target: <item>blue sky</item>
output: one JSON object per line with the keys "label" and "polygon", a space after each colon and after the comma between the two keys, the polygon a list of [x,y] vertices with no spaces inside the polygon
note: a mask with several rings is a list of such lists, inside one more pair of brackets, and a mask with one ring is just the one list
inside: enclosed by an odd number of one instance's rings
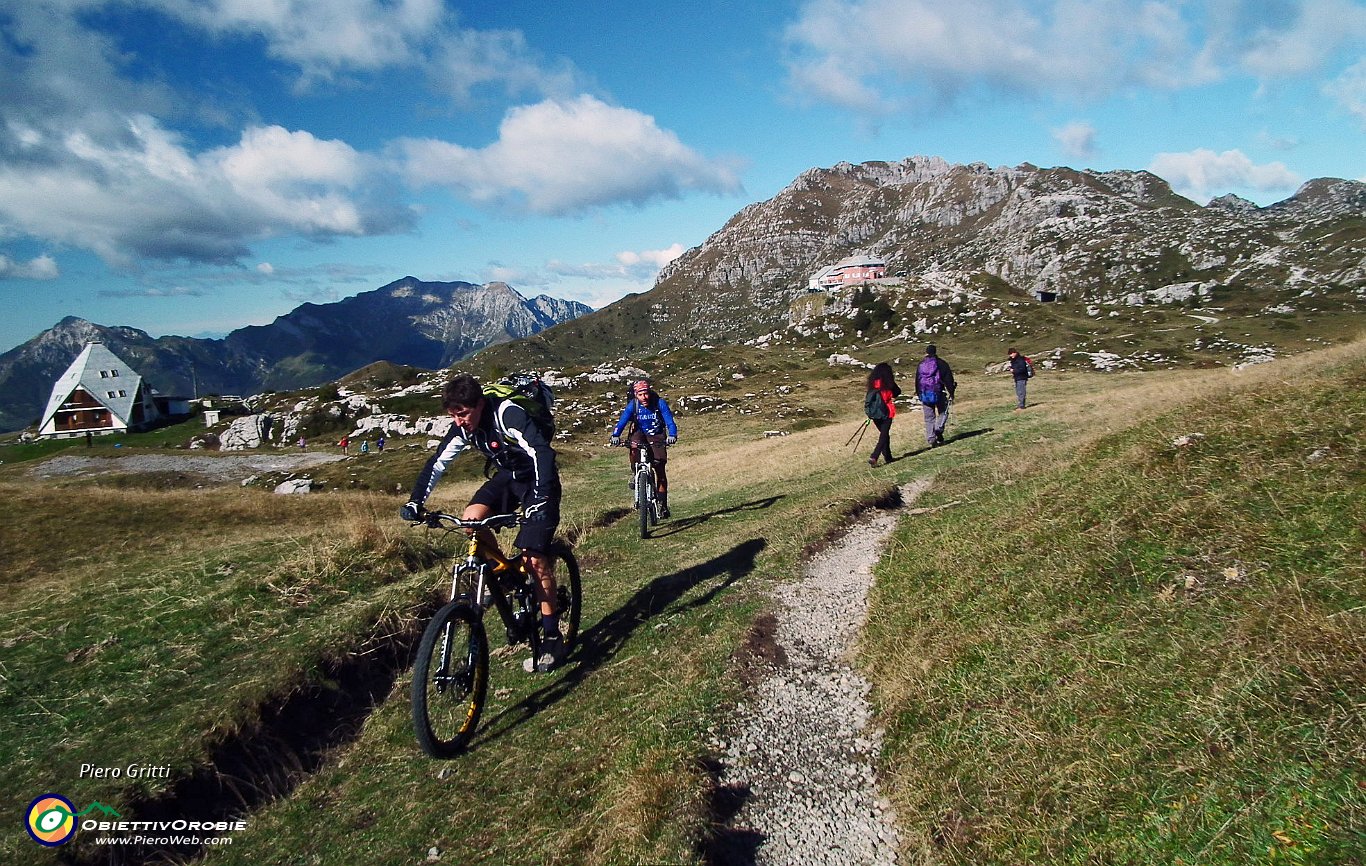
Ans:
{"label": "blue sky", "polygon": [[808,167],[929,155],[960,163],[1152,170],[1199,203],[1230,191],[1269,205],[1316,176],[1366,179],[1366,0],[807,0],[803,2],[443,2],[439,0],[23,0],[0,10],[0,352],[21,343],[68,315],[165,334],[206,335],[269,321],[305,301],[332,302],[410,274],[426,280],[506,281],[528,296],[544,293],[600,305],[651,286],[660,266],[717,230],[744,205],[771,197]]}

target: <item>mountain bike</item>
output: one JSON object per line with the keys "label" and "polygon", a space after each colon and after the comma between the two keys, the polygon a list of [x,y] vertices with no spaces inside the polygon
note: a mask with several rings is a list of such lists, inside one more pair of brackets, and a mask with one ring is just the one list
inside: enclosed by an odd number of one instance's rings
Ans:
{"label": "mountain bike", "polygon": [[[532,660],[540,656],[540,606],[537,600],[537,580],[527,567],[522,553],[506,557],[494,546],[485,546],[478,533],[470,535],[465,559],[453,567],[449,602],[436,613],[422,634],[413,668],[411,711],[416,738],[424,753],[436,758],[450,758],[464,749],[477,728],[487,692],[490,654],[483,614],[492,607],[496,609],[505,628],[507,644],[529,643]],[[560,633],[566,655],[575,647],[581,616],[581,585],[579,568],[570,548],[558,539],[547,552],[555,567]],[[487,529],[495,531],[517,525],[521,519],[515,514],[494,515],[482,520],[468,520],[441,512],[426,512],[418,524],[451,532],[461,529]]]}
{"label": "mountain bike", "polygon": [[649,537],[649,527],[658,524],[662,507],[657,490],[657,476],[653,464],[653,453],[649,441],[642,441],[640,444],[639,461],[634,465],[632,487],[635,507],[638,513],[640,537],[644,539]]}

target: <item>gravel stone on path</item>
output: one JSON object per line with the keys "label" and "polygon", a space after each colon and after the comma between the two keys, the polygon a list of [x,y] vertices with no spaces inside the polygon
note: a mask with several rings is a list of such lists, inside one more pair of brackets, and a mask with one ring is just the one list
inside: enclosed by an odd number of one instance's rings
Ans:
{"label": "gravel stone on path", "polygon": [[[870,684],[848,664],[867,613],[867,598],[881,545],[897,522],[898,511],[877,511],[855,523],[848,532],[807,564],[800,579],[775,586],[772,603],[778,624],[774,636],[787,660],[770,666],[713,745],[722,753],[721,786],[749,794],[726,827],[726,838],[757,840],[753,854],[723,843],[715,855],[726,866],[846,866],[850,864],[896,864],[898,837],[892,806],[877,790],[875,764],[881,751],[883,731],[871,725]],[[902,487],[902,503],[912,502],[929,483],[921,480]]]}

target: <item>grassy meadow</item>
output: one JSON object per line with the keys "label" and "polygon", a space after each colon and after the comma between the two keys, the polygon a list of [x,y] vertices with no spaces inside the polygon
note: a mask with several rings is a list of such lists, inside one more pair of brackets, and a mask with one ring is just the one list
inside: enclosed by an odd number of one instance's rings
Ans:
{"label": "grassy meadow", "polygon": [[[874,470],[845,443],[861,422],[861,373],[775,360],[736,389],[804,380],[774,411],[681,416],[682,440],[670,457],[672,519],[647,542],[633,536],[624,453],[583,440],[566,450],[564,533],[574,540],[585,583],[582,645],[565,668],[546,677],[523,674],[520,654],[496,650],[482,729],[468,754],[443,763],[418,752],[408,718],[408,652],[444,587],[455,540],[404,526],[395,514],[420,455],[397,448],[365,467],[333,465],[329,492],[284,498],[256,488],[161,489],[96,480],[35,481],[29,460],[0,466],[0,756],[3,808],[14,816],[43,791],[145,813],[197,819],[189,778],[249,807],[247,830],[196,856],[208,864],[418,863],[550,864],[705,863],[717,805],[706,743],[740,695],[747,640],[770,585],[796,574],[804,554],[900,483],[933,479],[886,548],[859,657],[888,736],[882,775],[902,825],[903,863],[1349,863],[1362,858],[1364,706],[1361,420],[1366,408],[1366,342],[1245,369],[1112,374],[1042,372],[1031,384],[1032,408],[1015,414],[1010,381],[963,370],[947,448],[924,450],[918,411],[906,411],[893,428],[897,462]],[[120,766],[170,765],[172,779],[81,779],[80,765]],[[0,863],[54,862],[13,825],[0,839]],[[458,508],[476,485],[475,472],[460,472],[438,487],[434,507]],[[84,832],[61,852],[69,862],[103,862]],[[319,729],[315,742],[288,736],[303,727]]]}

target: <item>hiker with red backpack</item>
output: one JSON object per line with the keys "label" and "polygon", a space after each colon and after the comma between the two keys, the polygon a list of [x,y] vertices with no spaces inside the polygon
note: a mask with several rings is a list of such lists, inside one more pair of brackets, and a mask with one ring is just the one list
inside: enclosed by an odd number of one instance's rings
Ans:
{"label": "hiker with red backpack", "polygon": [[945,444],[944,431],[948,418],[949,406],[956,393],[956,385],[951,369],[947,363],[937,356],[937,348],[934,344],[926,345],[925,357],[918,365],[916,375],[916,388],[923,410],[927,442],[931,448]]}
{"label": "hiker with red backpack", "polygon": [[869,458],[869,466],[876,467],[879,455],[884,456],[887,464],[894,460],[890,447],[890,429],[896,413],[895,398],[901,395],[901,390],[896,384],[891,366],[884,361],[873,367],[867,379],[867,390],[865,398],[865,414],[878,431],[879,435],[874,449]]}
{"label": "hiker with red backpack", "polygon": [[1008,349],[1008,363],[1013,378],[1017,401],[1016,412],[1024,409],[1026,405],[1026,395],[1028,379],[1033,377],[1034,371],[1031,359],[1020,354],[1015,347]]}

